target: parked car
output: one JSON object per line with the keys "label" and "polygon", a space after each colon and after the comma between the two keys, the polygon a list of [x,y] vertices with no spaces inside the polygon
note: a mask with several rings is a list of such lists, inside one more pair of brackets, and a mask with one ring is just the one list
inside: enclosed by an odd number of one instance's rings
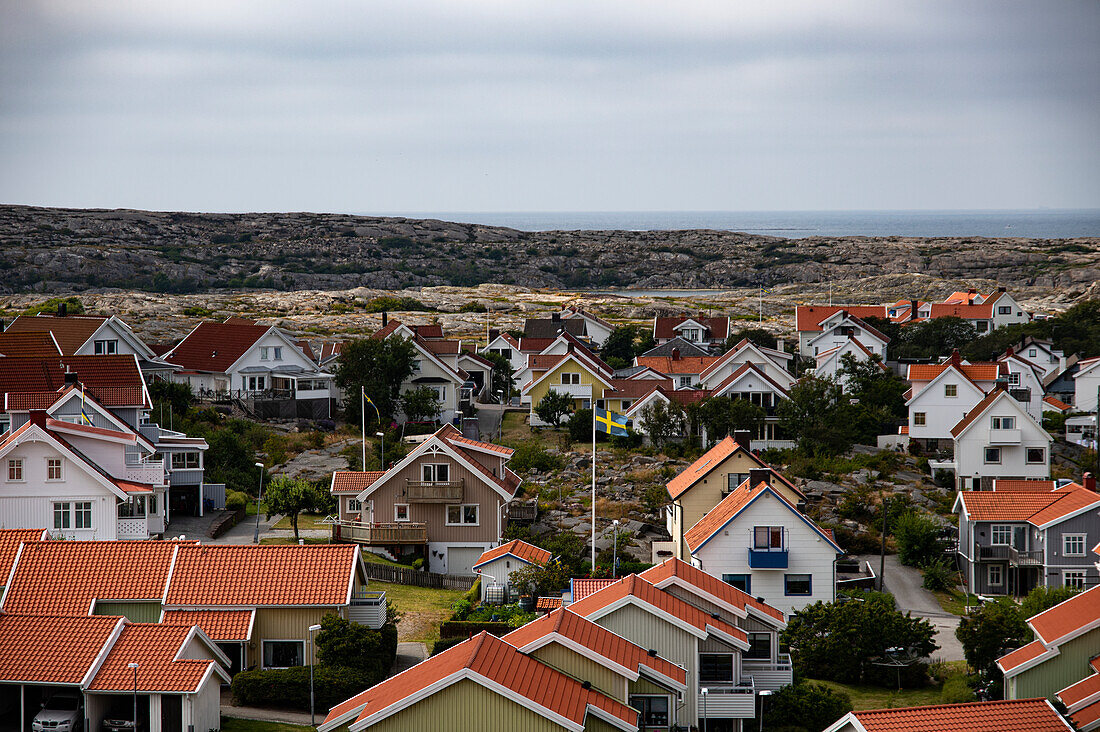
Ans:
{"label": "parked car", "polygon": [[142,716],[139,710],[136,728],[133,720],[134,714],[134,705],[132,697],[119,697],[114,700],[109,710],[101,723],[101,732],[139,732],[147,728],[147,715]]}
{"label": "parked car", "polygon": [[81,694],[67,692],[59,692],[52,695],[43,705],[32,721],[32,732],[79,732],[83,727],[83,702]]}

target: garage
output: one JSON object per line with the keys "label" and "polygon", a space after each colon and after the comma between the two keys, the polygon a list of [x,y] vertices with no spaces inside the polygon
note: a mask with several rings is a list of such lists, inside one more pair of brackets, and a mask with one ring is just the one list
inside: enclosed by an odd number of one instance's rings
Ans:
{"label": "garage", "polygon": [[447,562],[446,573],[453,575],[474,575],[473,567],[478,561],[485,550],[481,545],[473,547],[447,547]]}

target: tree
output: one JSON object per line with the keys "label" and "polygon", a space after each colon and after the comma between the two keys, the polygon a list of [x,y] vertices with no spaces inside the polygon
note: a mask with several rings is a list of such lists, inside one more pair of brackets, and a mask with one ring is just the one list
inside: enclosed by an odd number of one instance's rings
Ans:
{"label": "tree", "polygon": [[901,515],[894,528],[894,534],[898,547],[898,558],[901,563],[909,566],[923,567],[941,557],[944,548],[940,528],[930,517],[911,510]]}
{"label": "tree", "polygon": [[803,608],[798,614],[792,617],[782,637],[784,642],[790,646],[797,674],[847,683],[876,678],[883,674],[872,662],[884,656],[888,648],[909,648],[917,658],[926,658],[938,647],[934,641],[935,628],[929,621],[896,611],[892,595],[876,592],[854,592],[831,603],[818,602]]}
{"label": "tree", "polygon": [[870,360],[860,361],[851,354],[845,354],[841,359],[841,371],[847,378],[847,389],[852,398],[857,399],[861,405],[884,408],[891,416],[904,419],[907,415],[904,395],[908,387],[908,383],[891,370],[882,368],[881,356],[873,354]]}
{"label": "tree", "polygon": [[328,493],[311,482],[301,479],[296,479],[283,475],[279,475],[272,478],[264,490],[263,505],[269,519],[272,514],[284,514],[289,517],[294,534],[295,541],[299,540],[298,517],[301,512],[327,508],[330,500]]}
{"label": "tree", "polygon": [[890,353],[894,358],[930,358],[944,355],[957,348],[961,349],[977,338],[976,329],[966,321],[957,316],[940,317],[910,325],[900,330],[899,336],[889,345]]}
{"label": "tree", "polygon": [[724,397],[712,397],[702,401],[697,408],[699,421],[706,429],[709,440],[718,440],[737,431],[747,430],[755,434],[763,424],[766,414],[763,408],[744,399]]}
{"label": "tree", "polygon": [[820,732],[832,724],[853,709],[850,697],[841,691],[836,691],[822,684],[813,683],[801,679],[780,689],[764,702],[764,721],[767,729],[785,728],[804,729],[808,732]]}
{"label": "tree", "polygon": [[565,416],[573,410],[573,397],[565,392],[560,392],[550,389],[542,398],[535,407],[535,412],[539,419],[551,425],[556,428],[560,426]]}
{"label": "tree", "polygon": [[416,422],[433,421],[439,416],[442,405],[438,400],[434,390],[426,386],[422,386],[405,391],[401,399],[402,409],[408,421]]}
{"label": "tree", "polygon": [[744,339],[748,339],[751,342],[760,347],[776,349],[778,344],[776,336],[765,329],[759,328],[746,328],[733,333],[727,339],[724,346],[726,351],[730,350]]}
{"label": "tree", "polygon": [[514,372],[510,360],[499,353],[483,353],[483,357],[492,363],[490,390],[494,395],[499,392],[504,392],[506,400],[510,398],[515,388]]}
{"label": "tree", "polygon": [[532,597],[536,597],[560,594],[560,590],[568,585],[571,576],[566,567],[555,558],[551,558],[545,565],[541,565],[533,563],[526,565],[512,572],[510,582],[522,592]]}
{"label": "tree", "polygon": [[683,407],[675,402],[665,402],[659,399],[653,401],[642,410],[639,421],[646,432],[647,431],[654,446],[659,449],[665,445],[672,437],[682,435],[686,426],[686,417]]}
{"label": "tree", "polygon": [[845,418],[850,411],[847,404],[842,404],[843,393],[841,388],[832,378],[809,375],[804,377],[791,388],[788,399],[781,400],[777,407],[781,427],[797,439],[799,450],[809,455],[833,455],[841,453],[849,447],[851,442]]}
{"label": "tree", "polygon": [[635,357],[654,347],[655,343],[651,333],[648,329],[638,325],[624,325],[616,328],[610,333],[600,350],[600,355],[603,360],[614,368],[624,368],[632,364]]}
{"label": "tree", "polygon": [[1040,585],[1035,587],[1022,602],[1020,608],[1022,618],[1026,620],[1078,594],[1079,589],[1071,587],[1048,587]]}
{"label": "tree", "polygon": [[366,339],[352,340],[343,346],[335,376],[336,384],[345,392],[345,408],[349,422],[359,422],[360,408],[365,407],[369,412],[373,412],[369,405],[363,405],[360,396],[360,387],[364,388],[367,395],[378,409],[383,423],[387,423],[397,411],[401,384],[414,373],[417,353],[411,341],[393,336],[383,339]]}
{"label": "tree", "polygon": [[[170,382],[158,379],[149,384],[149,392],[155,407],[158,403],[167,405],[176,416],[185,414],[194,402],[194,397],[189,384]],[[154,408],[154,416],[157,416]]]}
{"label": "tree", "polygon": [[1018,606],[1009,598],[999,598],[975,609],[961,619],[955,635],[962,644],[965,660],[976,672],[993,673],[995,661],[1009,649],[1022,646],[1030,640],[1030,631]]}
{"label": "tree", "polygon": [[387,619],[380,629],[372,630],[368,626],[346,620],[334,614],[326,614],[321,621],[321,629],[315,637],[319,665],[343,668],[350,668],[368,672],[371,676],[380,680],[387,676],[396,656],[397,636],[395,609],[387,602]]}

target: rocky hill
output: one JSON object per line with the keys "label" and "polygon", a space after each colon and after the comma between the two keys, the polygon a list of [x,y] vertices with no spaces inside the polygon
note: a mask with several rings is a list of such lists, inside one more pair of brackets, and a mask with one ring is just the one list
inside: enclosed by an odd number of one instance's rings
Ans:
{"label": "rocky hill", "polygon": [[833,282],[899,273],[918,273],[944,279],[985,279],[1020,287],[1084,289],[1100,279],[1100,237],[1063,240],[1004,238],[819,237],[795,240],[711,230],[637,232],[619,231],[522,232],[508,228],[424,220],[303,213],[209,214],[1,206],[0,211],[0,292],[68,292],[112,288],[170,293],[195,293],[218,289],[335,290],[358,287],[392,290],[439,285],[470,286],[486,283],[557,289],[626,288],[730,288],[765,284]]}

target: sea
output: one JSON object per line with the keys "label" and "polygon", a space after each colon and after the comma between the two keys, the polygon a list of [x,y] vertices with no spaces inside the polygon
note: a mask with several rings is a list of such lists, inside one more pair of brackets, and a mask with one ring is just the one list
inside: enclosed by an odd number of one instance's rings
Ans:
{"label": "sea", "polygon": [[403,212],[363,214],[439,219],[449,221],[508,227],[525,231],[582,230],[625,230],[632,231],[706,229],[760,234],[792,239],[817,236],[1016,237],[1055,239],[1100,236],[1100,208],[1094,209],[838,211],[689,211],[613,212]]}

